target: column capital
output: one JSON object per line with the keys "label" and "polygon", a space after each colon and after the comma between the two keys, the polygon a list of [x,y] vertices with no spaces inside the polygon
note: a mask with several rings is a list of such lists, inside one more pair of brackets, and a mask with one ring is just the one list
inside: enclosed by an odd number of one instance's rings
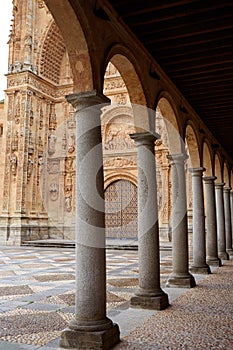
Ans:
{"label": "column capital", "polygon": [[227,187],[227,186],[223,188],[223,191],[227,193],[230,193],[231,187]]}
{"label": "column capital", "polygon": [[160,138],[160,135],[154,132],[140,132],[142,133],[138,133],[130,134],[131,139],[134,140],[137,146],[146,145],[150,145],[154,144],[155,141]]}
{"label": "column capital", "polygon": [[183,162],[189,158],[189,156],[188,155],[184,153],[179,153],[181,154],[171,154],[167,155],[167,159],[169,159],[171,163],[171,165],[179,163],[185,163]]}
{"label": "column capital", "polygon": [[203,167],[197,167],[195,168],[189,168],[189,172],[193,175],[191,176],[202,176],[204,171],[207,169]]}
{"label": "column capital", "polygon": [[71,94],[66,96],[66,98],[67,102],[71,103],[74,108],[75,108],[76,112],[86,108],[91,107],[95,105],[106,104],[110,104],[111,100],[109,98],[104,95],[97,92],[96,90],[91,90],[93,91],[88,91]]}
{"label": "column capital", "polygon": [[204,176],[203,178],[204,182],[208,184],[209,183],[214,183],[214,181],[218,178],[215,176]]}
{"label": "column capital", "polygon": [[223,188],[225,184],[226,183],[215,183],[215,188],[219,189],[223,189]]}

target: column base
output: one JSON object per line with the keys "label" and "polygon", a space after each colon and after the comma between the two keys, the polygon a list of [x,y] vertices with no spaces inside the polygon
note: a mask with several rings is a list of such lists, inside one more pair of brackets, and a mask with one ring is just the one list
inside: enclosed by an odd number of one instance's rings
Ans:
{"label": "column base", "polygon": [[130,302],[130,306],[134,308],[138,308],[154,310],[162,310],[166,309],[169,305],[168,295],[166,293],[162,292],[160,295],[156,296],[150,296],[136,295],[131,298]]}
{"label": "column base", "polygon": [[226,249],[226,251],[229,256],[233,256],[233,249]]}
{"label": "column base", "polygon": [[67,328],[61,332],[61,336],[60,343],[59,347],[66,349],[86,349],[91,350],[95,349],[107,350],[111,349],[113,346],[120,342],[120,333],[119,328],[117,324],[113,324],[111,328],[106,330],[100,331],[78,331]]}
{"label": "column base", "polygon": [[229,260],[229,256],[227,252],[219,252],[218,257],[222,260]]}
{"label": "column base", "polygon": [[182,274],[178,275],[174,274],[171,274],[166,283],[166,287],[177,288],[192,288],[196,286],[196,283],[194,278],[191,274],[187,273],[188,274]]}
{"label": "column base", "polygon": [[215,258],[207,257],[207,261],[206,259],[208,265],[213,266],[221,267],[222,265],[221,260],[219,258]]}
{"label": "column base", "polygon": [[195,274],[211,274],[211,271],[209,266],[207,265],[203,266],[191,266],[190,268],[190,272],[194,273]]}

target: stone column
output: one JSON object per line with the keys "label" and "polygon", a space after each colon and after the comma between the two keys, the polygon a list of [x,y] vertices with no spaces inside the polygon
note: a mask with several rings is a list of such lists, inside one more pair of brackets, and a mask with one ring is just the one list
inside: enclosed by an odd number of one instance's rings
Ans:
{"label": "stone column", "polygon": [[76,192],[76,263],[77,271],[76,282],[75,319],[69,323],[69,327],[63,331],[61,335],[60,346],[65,348],[90,349],[109,349],[119,342],[119,330],[118,325],[112,323],[112,321],[106,317],[106,267],[105,244],[105,217],[103,173],[102,144],[100,118],[102,104],[109,103],[109,99],[104,96],[99,94],[95,90],[93,91],[69,95],[66,100],[75,107],[76,121],[76,177],[77,181]]}
{"label": "stone column", "polygon": [[139,289],[131,299],[131,306],[134,307],[159,310],[164,309],[169,305],[167,294],[160,288],[160,264],[159,241],[158,214],[157,198],[156,169],[154,147],[154,143],[159,135],[146,132],[144,133],[138,133],[130,135],[132,139],[136,142],[138,153],[138,244],[139,266]]}
{"label": "stone column", "polygon": [[193,214],[193,263],[190,270],[192,273],[203,274],[208,274],[211,272],[209,266],[206,262],[206,251],[205,228],[205,220],[204,205],[203,186],[202,179],[203,173],[206,169],[202,167],[197,168],[193,168],[188,170],[192,173],[192,192]]}
{"label": "stone column", "polygon": [[226,251],[226,246],[225,225],[224,211],[223,198],[223,189],[224,183],[216,183],[215,186],[216,209],[217,226],[218,246],[218,257],[222,260],[229,260],[229,256],[227,252]]}
{"label": "stone column", "polygon": [[232,235],[232,243],[233,241],[233,193],[231,190],[230,195],[230,201],[231,215],[231,221]]}
{"label": "stone column", "polygon": [[187,217],[186,187],[185,179],[184,162],[188,157],[184,154],[175,154],[173,155],[169,155],[168,158],[171,162],[172,170],[172,252],[173,272],[169,277],[167,283],[167,287],[177,287],[190,288],[196,285],[194,277],[189,273],[189,263],[188,240]]}
{"label": "stone column", "polygon": [[223,189],[224,207],[225,225],[226,243],[226,249],[227,253],[231,256],[233,255],[232,242],[232,236],[231,217],[230,198],[230,192],[231,188],[229,187],[224,187]]}
{"label": "stone column", "polygon": [[216,212],[215,197],[214,186],[214,182],[217,178],[214,176],[205,176],[203,179],[205,184],[206,202],[206,245],[207,259],[207,263],[212,266],[221,266],[221,261],[218,257],[217,236],[217,231]]}

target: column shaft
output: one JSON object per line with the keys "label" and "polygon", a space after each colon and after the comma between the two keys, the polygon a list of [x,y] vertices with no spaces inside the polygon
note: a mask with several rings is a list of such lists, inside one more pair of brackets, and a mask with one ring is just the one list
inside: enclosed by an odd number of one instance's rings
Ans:
{"label": "column shaft", "polygon": [[202,178],[205,168],[199,167],[201,168],[193,168],[189,170],[192,174],[192,186],[193,208],[193,263],[191,268],[191,272],[201,274],[206,274],[210,273],[210,269],[206,262],[206,252],[205,229],[204,202],[203,189]]}
{"label": "column shaft", "polygon": [[233,255],[232,242],[232,234],[231,217],[230,198],[230,192],[231,188],[229,187],[224,187],[223,191],[224,205],[225,226],[226,240],[226,250],[229,255]]}
{"label": "column shaft", "polygon": [[187,158],[187,156],[183,154],[169,155],[167,159],[170,159],[172,168],[172,253],[173,271],[169,278],[167,282],[167,287],[182,287],[186,288],[195,286],[195,280],[193,276],[189,273],[189,264],[188,241],[187,216],[186,188],[184,166],[184,162]]}
{"label": "column shaft", "polygon": [[138,243],[139,265],[139,288],[134,297],[131,298],[131,306],[152,309],[156,309],[160,310],[166,308],[169,304],[167,294],[163,292],[160,286],[160,267],[159,244],[158,210],[157,203],[156,167],[155,165],[154,144],[159,135],[146,132],[144,133],[138,133],[130,135],[132,139],[136,142],[138,153]]}
{"label": "column shaft", "polygon": [[221,266],[221,261],[218,257],[217,236],[217,231],[216,212],[215,197],[214,186],[214,182],[217,178],[213,176],[206,177],[208,176],[204,177],[204,178],[206,198],[206,247],[207,259],[207,263],[212,266]]}
{"label": "column shaft", "polygon": [[[233,193],[231,190],[230,195],[230,202],[231,216],[231,227],[232,233],[231,231],[232,237],[232,241],[233,243]],[[232,243],[232,248],[233,248],[233,244]]]}
{"label": "column shaft", "polygon": [[218,246],[218,255],[221,260],[228,260],[229,258],[228,254],[226,251],[226,246],[225,225],[224,211],[223,198],[223,189],[224,183],[216,183],[215,186],[216,209],[217,226]]}
{"label": "column shaft", "polygon": [[63,331],[61,337],[60,345],[66,348],[78,348],[89,349],[91,344],[97,349],[110,348],[119,341],[119,331],[118,326],[113,324],[111,320],[106,317],[106,268],[105,245],[105,214],[104,197],[102,147],[100,117],[102,103],[108,103],[109,99],[95,91],[70,95],[67,99],[76,109],[76,147],[77,151],[76,160],[76,176],[77,180],[76,191],[76,269],[77,267],[76,286],[75,319],[70,323],[69,328]]}

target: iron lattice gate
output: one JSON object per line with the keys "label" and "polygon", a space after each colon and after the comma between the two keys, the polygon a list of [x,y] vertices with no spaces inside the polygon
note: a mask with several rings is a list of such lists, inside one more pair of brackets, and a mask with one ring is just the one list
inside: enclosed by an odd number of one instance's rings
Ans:
{"label": "iron lattice gate", "polygon": [[132,182],[125,180],[117,180],[108,186],[105,191],[105,204],[106,214],[105,218],[106,232],[106,237],[119,238],[137,238],[137,220],[138,216],[137,193],[137,188]]}

